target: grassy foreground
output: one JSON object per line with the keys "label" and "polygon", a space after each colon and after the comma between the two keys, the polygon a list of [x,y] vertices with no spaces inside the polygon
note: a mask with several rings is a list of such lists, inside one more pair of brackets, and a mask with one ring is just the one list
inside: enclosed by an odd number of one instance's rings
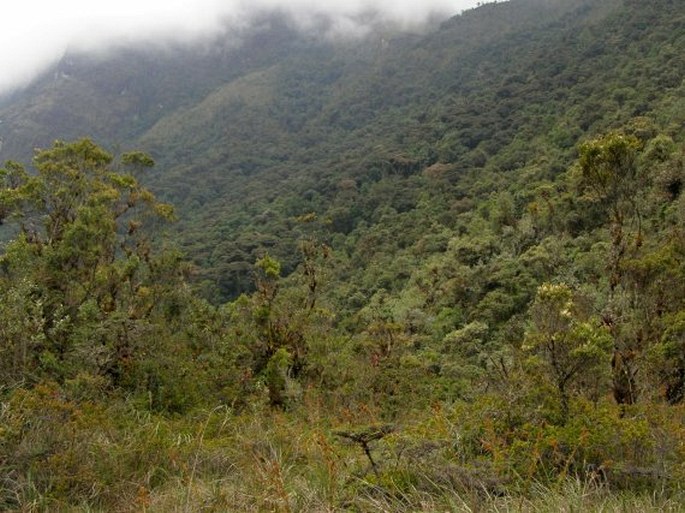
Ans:
{"label": "grassy foreground", "polygon": [[[564,468],[548,475],[530,459],[530,475],[515,474],[526,466],[511,467],[512,453],[498,461],[497,450],[491,447],[486,433],[473,434],[476,410],[455,405],[401,418],[368,444],[371,460],[360,445],[341,434],[371,432],[379,421],[373,407],[341,408],[331,415],[329,406],[315,397],[307,397],[296,411],[280,412],[256,403],[250,411],[236,412],[224,406],[173,419],[142,412],[124,400],[106,407],[85,402],[77,404],[61,397],[56,388],[44,386],[30,392],[17,391],[2,409],[2,449],[3,503],[13,512],[106,512],[336,512],[473,512],[477,511],[520,512],[602,511],[607,512],[685,511],[685,489],[675,477],[673,464],[661,473],[655,465],[647,472],[639,468],[580,468],[569,460],[588,447],[572,449]],[[542,441],[530,453],[544,450]]]}

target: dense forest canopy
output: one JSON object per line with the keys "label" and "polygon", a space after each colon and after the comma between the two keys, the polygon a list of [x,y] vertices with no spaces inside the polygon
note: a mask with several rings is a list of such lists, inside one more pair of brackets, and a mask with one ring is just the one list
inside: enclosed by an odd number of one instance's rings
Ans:
{"label": "dense forest canopy", "polygon": [[[685,12],[676,0],[514,0],[470,10],[421,35],[382,28],[361,40],[331,40],[302,33],[282,17],[266,15],[240,46],[220,42],[165,51],[127,49],[106,58],[68,54],[54,70],[0,106],[0,226],[0,506],[11,511],[384,511],[559,510],[563,507],[679,511],[685,474],[685,86]],[[545,504],[538,491],[558,500]]]}

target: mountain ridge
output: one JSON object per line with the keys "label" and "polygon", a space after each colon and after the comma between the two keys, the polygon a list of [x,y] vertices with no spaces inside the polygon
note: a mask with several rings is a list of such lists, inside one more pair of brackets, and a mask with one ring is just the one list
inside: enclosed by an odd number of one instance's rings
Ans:
{"label": "mountain ridge", "polygon": [[[307,202],[292,208],[284,204],[306,193],[317,195],[312,210],[327,219],[334,233],[350,234],[359,221],[372,219],[346,200],[336,206],[339,181],[352,180],[362,188],[389,174],[407,177],[438,164],[453,180],[481,170],[508,172],[526,167],[527,161],[544,156],[558,172],[566,166],[580,137],[652,111],[649,103],[683,87],[677,80],[677,49],[659,51],[661,61],[653,71],[634,68],[640,57],[639,34],[657,30],[659,19],[676,24],[679,17],[663,15],[676,5],[666,0],[649,6],[628,2],[518,0],[481,6],[444,22],[439,28],[424,35],[374,33],[361,40],[344,42],[316,39],[297,31],[287,20],[265,15],[259,29],[238,46],[224,49],[217,40],[199,54],[192,47],[168,50],[161,60],[154,51],[115,54],[114,60],[66,57],[56,69],[52,83],[32,87],[45,93],[27,95],[17,110],[0,112],[4,155],[14,152],[20,157],[55,138],[72,138],[87,134],[116,146],[137,146],[153,154],[160,166],[147,177],[149,187],[178,206],[182,219],[176,237],[210,281],[221,282],[219,297],[231,297],[245,288],[226,283],[212,247],[228,237],[239,241],[256,228],[250,220],[266,212],[281,220],[259,225],[266,246],[244,242],[250,249],[237,251],[243,257],[225,264],[248,272],[252,261],[267,248],[282,260],[288,273],[298,264],[295,248],[299,229],[286,218],[306,214]],[[98,78],[82,85],[67,86],[80,73]],[[15,143],[25,133],[32,133],[27,142]],[[137,85],[131,77],[148,77]],[[248,275],[234,280],[249,284]]]}

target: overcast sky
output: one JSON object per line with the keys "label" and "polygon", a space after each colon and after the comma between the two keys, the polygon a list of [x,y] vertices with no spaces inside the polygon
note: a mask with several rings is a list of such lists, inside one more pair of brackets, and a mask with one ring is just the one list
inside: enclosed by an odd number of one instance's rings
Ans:
{"label": "overcast sky", "polygon": [[434,13],[454,14],[476,5],[477,0],[209,0],[4,0],[0,8],[0,18],[3,22],[0,31],[0,92],[21,85],[47,66],[62,56],[66,48],[97,49],[116,43],[162,41],[173,39],[190,40],[219,30],[224,19],[239,23],[254,8],[279,7],[290,10],[305,22],[308,14],[326,13],[335,15],[340,27],[351,26],[354,15],[363,10],[375,9],[400,22],[420,22]]}

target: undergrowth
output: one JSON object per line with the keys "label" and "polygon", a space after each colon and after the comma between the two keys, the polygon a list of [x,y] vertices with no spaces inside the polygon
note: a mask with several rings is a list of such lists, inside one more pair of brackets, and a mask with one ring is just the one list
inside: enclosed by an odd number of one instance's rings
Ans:
{"label": "undergrowth", "polygon": [[[612,467],[608,460],[602,469],[587,462],[593,450],[590,430],[575,442],[586,446],[563,449],[570,439],[551,441],[540,434],[537,442],[508,439],[487,421],[482,407],[455,405],[423,412],[407,412],[368,444],[372,461],[359,444],[337,433],[367,433],[379,425],[380,413],[369,407],[333,410],[314,400],[306,400],[301,408],[287,412],[271,410],[266,403],[238,412],[223,406],[175,418],[142,413],[123,400],[106,407],[69,401],[53,386],[12,393],[2,404],[1,464],[3,511],[30,512],[141,512],[368,512],[420,512],[685,511],[685,491],[682,487],[682,460],[652,461],[649,474],[644,468]],[[520,465],[520,444],[528,443],[531,456],[554,446],[568,458],[556,470],[548,468],[524,475],[532,460]],[[660,433],[658,414],[641,413],[650,425],[652,438]],[[632,447],[646,457],[645,448]],[[577,461],[582,451],[585,468]],[[625,436],[616,430],[611,436]]]}

